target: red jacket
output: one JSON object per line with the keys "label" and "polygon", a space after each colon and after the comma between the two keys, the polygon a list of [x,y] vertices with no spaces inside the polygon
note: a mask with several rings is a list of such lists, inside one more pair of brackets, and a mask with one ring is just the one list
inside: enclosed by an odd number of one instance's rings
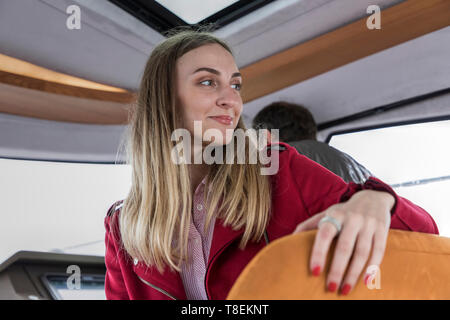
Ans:
{"label": "red jacket", "polygon": [[[272,216],[266,229],[266,233],[270,241],[292,233],[298,224],[334,204],[348,200],[356,192],[362,189],[384,190],[392,194],[396,201],[391,213],[391,228],[421,232],[438,234],[438,229],[432,217],[424,210],[408,200],[397,195],[388,185],[373,177],[369,178],[363,186],[353,183],[347,184],[338,176],[304,156],[299,154],[296,149],[284,143],[280,143],[279,164],[279,172],[271,177],[273,189],[272,202]],[[111,219],[116,219],[120,212],[121,201],[117,201],[109,210],[105,219],[106,237],[106,248],[105,261],[107,269],[105,283],[106,299],[187,299],[179,272],[171,272],[168,268],[161,274],[153,267],[148,267],[141,262],[135,262],[122,247],[119,251],[120,237],[118,223],[114,223],[116,236],[110,234]],[[266,244],[264,238],[258,243],[249,243],[243,251],[237,247],[244,230],[234,231],[229,227],[224,227],[221,220],[216,219],[205,280],[206,291],[209,299],[225,299],[235,280],[248,263]]]}

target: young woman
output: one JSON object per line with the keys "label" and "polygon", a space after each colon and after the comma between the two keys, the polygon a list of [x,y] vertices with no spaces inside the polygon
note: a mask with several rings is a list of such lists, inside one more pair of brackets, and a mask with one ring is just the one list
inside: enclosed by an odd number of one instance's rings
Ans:
{"label": "young woman", "polygon": [[[216,137],[213,141],[216,150],[224,149],[232,140],[227,130],[245,129],[241,116],[243,105],[240,93],[242,79],[230,49],[223,41],[206,32],[184,31],[168,38],[154,49],[145,68],[137,102],[129,127],[128,149],[132,168],[132,186],[127,198],[112,205],[105,219],[106,235],[106,268],[105,290],[108,299],[225,299],[236,278],[251,259],[270,241],[295,232],[319,228],[309,263],[312,276],[323,272],[326,257],[333,238],[337,236],[338,240],[327,280],[328,290],[347,294],[363,272],[364,265],[381,265],[389,228],[393,228],[438,234],[437,227],[430,215],[419,207],[399,196],[385,183],[371,176],[364,185],[348,184],[336,175],[300,154],[292,147],[284,143],[268,145],[272,159],[278,158],[278,171],[271,175],[261,175],[261,169],[266,166],[260,160],[256,163],[194,164],[173,162],[172,153],[177,142],[172,139],[175,130],[184,129],[201,142],[200,147],[193,145],[192,160],[211,142],[202,135],[211,128],[222,134],[222,139]],[[201,123],[201,130],[196,129],[195,124]],[[245,139],[246,151],[250,143]]]}

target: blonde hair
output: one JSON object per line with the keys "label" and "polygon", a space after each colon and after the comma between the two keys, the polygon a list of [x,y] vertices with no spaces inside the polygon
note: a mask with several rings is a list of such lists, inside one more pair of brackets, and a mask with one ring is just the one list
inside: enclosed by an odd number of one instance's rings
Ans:
{"label": "blonde hair", "polygon": [[[219,44],[232,54],[227,44],[210,33],[203,31],[184,30],[171,36],[153,50],[144,70],[136,104],[132,111],[126,139],[127,145],[127,162],[132,166],[132,185],[128,195],[124,202],[119,218],[120,231],[123,247],[130,256],[150,266],[156,266],[161,273],[166,265],[180,272],[182,261],[187,260],[187,245],[193,198],[191,192],[191,183],[187,164],[176,164],[171,161],[171,151],[177,142],[171,140],[171,135],[174,130],[182,127],[181,112],[177,108],[174,89],[177,59],[189,51],[207,44]],[[205,230],[216,212],[220,213],[215,217],[222,219],[224,224],[235,230],[245,228],[239,247],[244,248],[249,241],[260,241],[269,220],[271,208],[271,189],[269,176],[259,174],[263,164],[237,164],[235,151],[234,164],[210,164],[206,181],[205,202],[207,209]],[[236,128],[246,129],[241,117]],[[245,139],[247,158],[249,142]],[[206,200],[207,192],[211,186],[211,191]],[[220,208],[216,209],[220,201]]]}

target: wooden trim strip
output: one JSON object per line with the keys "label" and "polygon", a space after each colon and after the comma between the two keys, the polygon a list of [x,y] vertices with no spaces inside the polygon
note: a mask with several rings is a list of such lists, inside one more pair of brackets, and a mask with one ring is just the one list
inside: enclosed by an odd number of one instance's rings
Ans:
{"label": "wooden trim strip", "polygon": [[106,91],[119,92],[126,92],[125,89],[102,84],[88,80],[61,73],[35,65],[31,63],[5,55],[0,53],[0,71],[2,71],[37,79],[64,84],[77,87],[81,87]]}
{"label": "wooden trim strip", "polygon": [[396,45],[448,26],[450,19],[450,0],[408,0],[381,12],[381,30],[369,30],[365,24],[369,15],[364,18],[314,39],[257,62],[241,69],[244,82],[242,96],[245,103],[303,81]]}
{"label": "wooden trim strip", "polygon": [[23,87],[0,83],[0,113],[4,113],[21,116],[49,120],[54,121],[104,125],[124,125],[128,123],[130,114],[133,104],[118,103],[116,102],[90,99],[81,98],[70,96],[51,93],[45,91],[28,89]]}
{"label": "wooden trim strip", "polygon": [[135,98],[133,93],[126,91],[121,92],[119,91],[115,92],[75,86],[34,78],[3,71],[0,71],[0,83],[12,85],[30,89],[44,91],[44,92],[57,94],[81,98],[113,102],[122,103],[131,103]]}

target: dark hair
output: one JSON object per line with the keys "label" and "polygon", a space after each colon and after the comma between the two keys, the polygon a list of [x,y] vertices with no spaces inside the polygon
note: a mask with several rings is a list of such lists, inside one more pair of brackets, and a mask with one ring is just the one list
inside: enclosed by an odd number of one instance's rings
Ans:
{"label": "dark hair", "polygon": [[296,104],[283,101],[277,101],[279,102],[274,102],[262,109],[255,117],[252,125],[254,129],[279,129],[279,140],[285,142],[304,140],[308,139],[312,140],[316,140],[317,129],[315,121],[312,114],[308,109],[301,105]]}

